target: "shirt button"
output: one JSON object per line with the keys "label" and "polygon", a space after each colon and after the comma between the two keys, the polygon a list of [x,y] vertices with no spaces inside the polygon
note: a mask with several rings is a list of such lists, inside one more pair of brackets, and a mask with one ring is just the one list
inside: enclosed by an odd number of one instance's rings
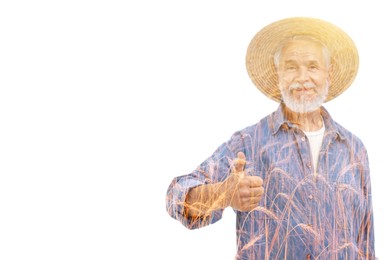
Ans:
{"label": "shirt button", "polygon": [[301,137],[301,141],[304,141],[302,142],[306,141],[306,138],[305,137]]}
{"label": "shirt button", "polygon": [[311,168],[311,163],[307,163],[306,166],[309,168]]}
{"label": "shirt button", "polygon": [[313,199],[313,195],[310,194],[308,197],[310,201],[311,200]]}

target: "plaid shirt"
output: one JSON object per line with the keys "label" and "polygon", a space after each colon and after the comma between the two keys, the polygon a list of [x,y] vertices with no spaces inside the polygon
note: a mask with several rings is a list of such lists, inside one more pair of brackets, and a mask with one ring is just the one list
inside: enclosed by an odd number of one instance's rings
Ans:
{"label": "plaid shirt", "polygon": [[238,152],[243,151],[247,158],[246,168],[247,174],[259,176],[263,179],[265,192],[257,208],[249,212],[236,211],[237,259],[327,259],[374,259],[374,233],[369,166],[367,152],[362,142],[350,132],[332,120],[328,112],[322,107],[322,116],[326,127],[317,167],[317,173],[314,172],[309,142],[303,131],[287,120],[284,114],[284,106],[282,103],[276,111],[256,124],[235,133],[192,173],[174,178],[168,189],[166,200],[167,211],[174,218],[190,229],[200,228],[213,223],[221,219],[223,210],[216,210],[209,216],[196,219],[186,218],[183,207],[186,195],[190,189],[202,184],[220,182],[226,179]]}

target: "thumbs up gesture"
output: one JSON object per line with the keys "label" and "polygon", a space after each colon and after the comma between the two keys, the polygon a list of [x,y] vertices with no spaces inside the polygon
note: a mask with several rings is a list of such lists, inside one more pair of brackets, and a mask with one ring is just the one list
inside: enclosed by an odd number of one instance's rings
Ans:
{"label": "thumbs up gesture", "polygon": [[234,166],[231,174],[228,179],[228,190],[225,192],[229,193],[230,201],[230,205],[233,209],[244,212],[249,211],[257,207],[260,200],[264,194],[263,181],[259,176],[247,176],[244,169],[245,168],[246,160],[244,153],[239,152],[234,162]]}

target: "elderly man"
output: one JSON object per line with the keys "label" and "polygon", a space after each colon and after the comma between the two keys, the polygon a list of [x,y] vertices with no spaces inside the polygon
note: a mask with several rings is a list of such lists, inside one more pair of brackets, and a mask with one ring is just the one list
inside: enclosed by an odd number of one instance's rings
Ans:
{"label": "elderly man", "polygon": [[235,133],[192,173],[175,178],[169,187],[166,199],[167,210],[169,214],[190,229],[204,227],[221,219],[223,210],[231,206],[237,214],[237,259],[374,259],[374,233],[369,166],[367,152],[360,139],[334,121],[322,105],[340,94],[350,86],[356,75],[358,67],[358,54],[353,41],[339,28],[327,22],[311,18],[298,17],[281,20],[266,26],[251,41],[247,54],[247,67],[249,75],[256,86],[266,95],[281,104],[276,111],[255,124]]}

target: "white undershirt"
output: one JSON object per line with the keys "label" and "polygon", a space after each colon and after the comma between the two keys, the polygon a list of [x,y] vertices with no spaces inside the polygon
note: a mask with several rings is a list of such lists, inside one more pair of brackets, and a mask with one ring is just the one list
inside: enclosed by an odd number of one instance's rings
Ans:
{"label": "white undershirt", "polygon": [[306,132],[304,131],[305,134],[309,140],[312,157],[313,162],[314,166],[314,171],[315,175],[317,171],[317,166],[319,154],[322,145],[323,135],[324,137],[325,127],[323,123],[323,127],[319,130],[312,132]]}

